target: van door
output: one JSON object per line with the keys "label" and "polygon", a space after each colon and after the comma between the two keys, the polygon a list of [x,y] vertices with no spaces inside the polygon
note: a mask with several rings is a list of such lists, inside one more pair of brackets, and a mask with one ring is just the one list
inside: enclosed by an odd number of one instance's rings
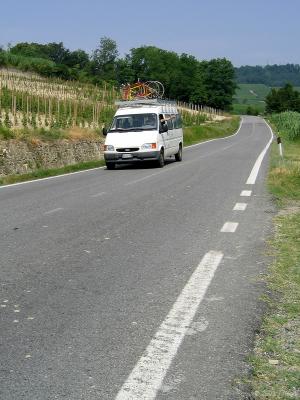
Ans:
{"label": "van door", "polygon": [[[162,144],[164,148],[165,157],[166,156],[168,156],[169,148],[169,131],[165,132],[163,132],[159,133]],[[159,114],[159,122],[160,126],[166,125],[168,126],[166,119],[166,115],[164,114]]]}
{"label": "van door", "polygon": [[176,131],[175,126],[176,128],[174,117],[175,119],[175,114],[167,114],[166,116],[168,127],[168,134],[169,132],[168,138],[168,142],[169,146],[168,147],[168,151],[169,155],[174,155],[178,150],[178,148],[176,138]]}
{"label": "van door", "polygon": [[179,148],[179,144],[183,142],[182,125],[181,119],[179,113],[175,114],[174,124],[175,130],[175,132],[174,139],[175,137],[174,144],[177,149]]}

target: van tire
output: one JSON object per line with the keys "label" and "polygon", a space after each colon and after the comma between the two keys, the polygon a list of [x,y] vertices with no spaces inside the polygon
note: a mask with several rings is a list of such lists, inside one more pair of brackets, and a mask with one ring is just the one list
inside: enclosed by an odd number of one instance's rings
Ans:
{"label": "van tire", "polygon": [[162,148],[159,155],[159,158],[157,162],[157,166],[160,168],[164,167],[165,163],[164,155],[164,151]]}
{"label": "van tire", "polygon": [[114,170],[115,168],[115,163],[110,162],[106,162],[106,166],[108,170]]}
{"label": "van tire", "polygon": [[182,144],[179,145],[179,149],[178,151],[175,155],[175,160],[178,161],[182,161]]}

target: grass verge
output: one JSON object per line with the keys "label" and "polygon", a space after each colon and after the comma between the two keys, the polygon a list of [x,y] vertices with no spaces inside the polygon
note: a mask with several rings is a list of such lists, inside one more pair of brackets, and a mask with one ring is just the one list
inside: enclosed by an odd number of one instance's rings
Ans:
{"label": "grass verge", "polygon": [[269,305],[269,313],[264,317],[260,333],[257,336],[254,354],[251,358],[251,362],[253,369],[253,374],[251,382],[255,400],[291,400],[300,398],[300,277],[300,141],[289,141],[283,137],[284,159],[278,156],[277,144],[273,144],[271,155],[271,165],[268,180],[269,189],[277,201],[279,209],[278,216],[274,219],[275,227],[275,235],[271,242],[271,248],[274,261],[268,272],[266,279],[269,290],[272,294],[265,299]]}
{"label": "grass verge", "polygon": [[81,139],[86,140],[95,140],[99,139],[99,131],[86,128],[74,127],[62,129],[63,128],[35,128],[37,129],[29,128],[23,128],[13,129],[5,127],[0,125],[0,140],[5,140],[12,139],[30,141],[51,141],[67,139],[70,140],[77,140]]}
{"label": "grass verge", "polygon": [[184,145],[186,146],[190,145],[211,139],[225,137],[234,134],[237,130],[239,126],[240,121],[240,117],[233,117],[220,121],[205,123],[206,124],[187,127],[184,128]]}
{"label": "grass verge", "polygon": [[100,167],[106,164],[103,160],[96,160],[94,161],[84,162],[59,168],[49,169],[39,169],[33,172],[27,174],[17,175],[10,175],[6,177],[0,177],[0,185],[10,184],[27,181],[39,179],[54,176],[60,175],[68,173]]}

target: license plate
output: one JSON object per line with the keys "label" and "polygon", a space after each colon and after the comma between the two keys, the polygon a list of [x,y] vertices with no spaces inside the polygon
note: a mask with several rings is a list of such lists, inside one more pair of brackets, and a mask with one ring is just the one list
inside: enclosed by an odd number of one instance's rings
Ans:
{"label": "license plate", "polygon": [[123,154],[122,157],[124,159],[129,159],[133,157],[133,155],[131,154]]}

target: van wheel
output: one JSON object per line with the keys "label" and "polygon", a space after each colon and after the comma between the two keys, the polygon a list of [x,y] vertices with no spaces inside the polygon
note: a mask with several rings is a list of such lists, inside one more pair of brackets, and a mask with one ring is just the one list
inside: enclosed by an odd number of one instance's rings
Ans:
{"label": "van wheel", "polygon": [[164,157],[164,153],[163,148],[160,152],[159,158],[157,162],[158,167],[162,168],[163,166],[164,168],[165,162]]}
{"label": "van wheel", "polygon": [[178,161],[182,161],[182,146],[180,143],[178,153],[175,154],[175,160]]}
{"label": "van wheel", "polygon": [[110,170],[111,170],[115,169],[115,163],[109,162],[107,162],[106,165],[107,169]]}

